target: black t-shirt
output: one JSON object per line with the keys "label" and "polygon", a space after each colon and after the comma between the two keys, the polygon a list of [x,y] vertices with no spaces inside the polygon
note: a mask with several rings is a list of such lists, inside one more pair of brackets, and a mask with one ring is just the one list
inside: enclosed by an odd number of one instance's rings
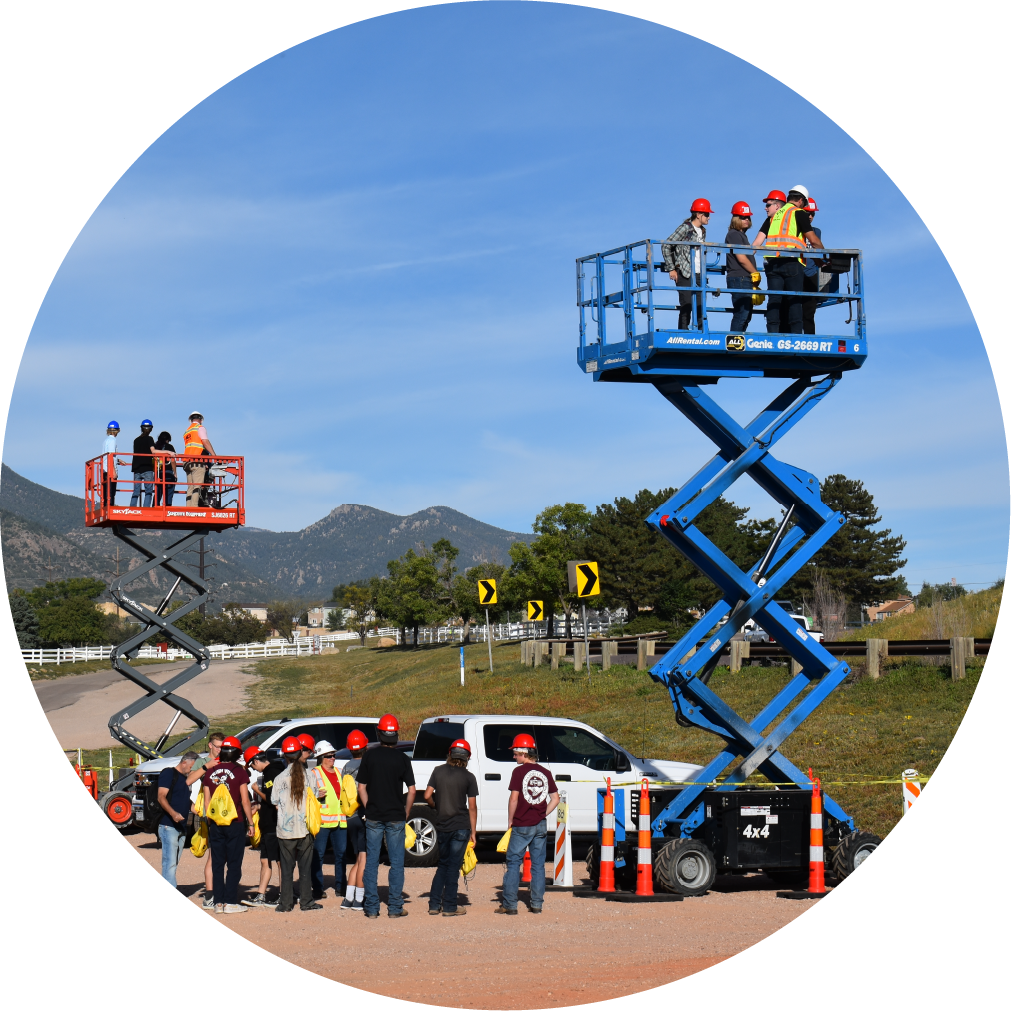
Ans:
{"label": "black t-shirt", "polygon": [[271,762],[263,771],[259,788],[267,797],[267,801],[260,801],[259,818],[259,825],[261,833],[276,833],[277,819],[277,809],[270,801],[271,792],[274,780],[286,767],[286,763],[278,762]]}
{"label": "black t-shirt", "polygon": [[133,460],[131,470],[135,473],[154,471],[153,458],[149,453],[155,444],[155,440],[149,435],[142,434],[133,441]]}
{"label": "black t-shirt", "polygon": [[367,787],[368,802],[365,808],[365,816],[368,821],[396,822],[405,820],[404,795],[407,787],[415,785],[412,763],[403,752],[393,747],[381,746],[366,751],[358,771],[357,782]]}
{"label": "black t-shirt", "polygon": [[[727,276],[747,277],[754,271],[754,267],[746,268],[741,264],[734,252],[728,250],[727,257]],[[728,244],[751,246],[745,232],[730,228],[724,241]]]}
{"label": "black t-shirt", "polygon": [[167,801],[170,807],[183,816],[184,821],[176,823],[162,807],[162,815],[159,824],[176,827],[180,831],[184,831],[191,804],[191,787],[186,786],[186,776],[179,773],[175,767],[162,770],[159,774],[158,787],[168,789]]}
{"label": "black t-shirt", "polygon": [[478,784],[475,776],[464,768],[447,764],[434,768],[428,785],[434,788],[433,798],[436,806],[436,817],[435,826],[438,831],[456,831],[462,829],[470,829],[468,798],[478,796]]}
{"label": "black t-shirt", "polygon": [[[795,213],[795,219],[797,232],[798,236],[802,237],[813,228],[811,221],[810,214],[806,211],[797,209]],[[760,232],[768,236],[772,227],[771,218],[767,217],[761,227]],[[788,257],[782,256],[777,258],[792,259],[796,259],[796,257]]]}

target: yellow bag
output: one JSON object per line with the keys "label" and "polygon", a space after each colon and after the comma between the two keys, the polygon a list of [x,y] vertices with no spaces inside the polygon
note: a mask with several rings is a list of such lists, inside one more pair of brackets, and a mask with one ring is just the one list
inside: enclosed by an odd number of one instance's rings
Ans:
{"label": "yellow bag", "polygon": [[465,877],[474,871],[478,863],[475,850],[474,843],[469,841],[466,848],[461,869],[461,872]]}
{"label": "yellow bag", "polygon": [[261,834],[259,822],[259,813],[258,811],[253,814],[252,822],[253,832],[250,846],[254,849],[259,849],[261,842]]}
{"label": "yellow bag", "polygon": [[351,816],[358,810],[359,806],[356,780],[349,774],[347,774],[342,777],[340,804],[342,813],[346,816]]}
{"label": "yellow bag", "polygon": [[208,809],[208,818],[220,826],[229,825],[239,816],[234,804],[231,793],[224,783],[218,785],[211,797]]}
{"label": "yellow bag", "polygon": [[208,844],[208,830],[206,820],[202,817],[197,819],[194,833],[191,839],[190,849],[194,857],[200,858],[206,853]]}
{"label": "yellow bag", "polygon": [[500,839],[496,848],[497,852],[502,853],[506,853],[507,851],[511,835],[511,828],[506,831],[506,832]]}
{"label": "yellow bag", "polygon": [[313,836],[317,835],[322,825],[321,805],[312,791],[307,789],[306,792],[306,823],[308,830]]}
{"label": "yellow bag", "polygon": [[204,796],[202,785],[197,794],[196,800],[192,804],[195,817],[201,819],[205,817],[204,808]]}
{"label": "yellow bag", "polygon": [[405,825],[405,849],[409,850],[416,844],[416,833],[412,826],[409,823]]}

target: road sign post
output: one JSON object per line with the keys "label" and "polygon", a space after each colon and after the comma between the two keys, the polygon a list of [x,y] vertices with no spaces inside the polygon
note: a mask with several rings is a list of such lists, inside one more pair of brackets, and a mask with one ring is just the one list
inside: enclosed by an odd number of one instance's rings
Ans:
{"label": "road sign post", "polygon": [[[478,594],[480,603],[485,605],[497,603],[497,590],[496,579],[478,579]],[[488,645],[489,664],[490,672],[493,673],[492,643],[490,624],[489,609],[486,605],[486,632]]]}
{"label": "road sign post", "polygon": [[463,644],[460,647],[460,686],[464,688],[465,682],[465,672],[464,649]]}

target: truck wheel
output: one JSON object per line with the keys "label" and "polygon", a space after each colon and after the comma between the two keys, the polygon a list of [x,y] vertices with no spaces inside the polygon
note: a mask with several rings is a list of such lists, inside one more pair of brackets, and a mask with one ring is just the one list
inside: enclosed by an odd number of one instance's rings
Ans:
{"label": "truck wheel", "polygon": [[835,848],[832,857],[832,871],[837,880],[842,880],[854,871],[877,847],[882,842],[879,837],[871,833],[857,830],[851,833],[843,838]]}
{"label": "truck wheel", "polygon": [[703,896],[712,885],[716,874],[716,863],[712,853],[704,843],[693,839],[672,839],[658,851],[655,861],[656,876],[663,891],[690,896]]}
{"label": "truck wheel", "polygon": [[411,810],[411,815],[408,822],[416,834],[416,840],[414,846],[405,851],[405,866],[412,867],[429,867],[438,864],[439,852],[437,834],[432,817],[431,809],[426,805],[415,805]]}
{"label": "truck wheel", "polygon": [[101,802],[103,811],[112,822],[120,829],[125,828],[133,819],[133,805],[131,796],[123,792],[109,792],[104,795]]}

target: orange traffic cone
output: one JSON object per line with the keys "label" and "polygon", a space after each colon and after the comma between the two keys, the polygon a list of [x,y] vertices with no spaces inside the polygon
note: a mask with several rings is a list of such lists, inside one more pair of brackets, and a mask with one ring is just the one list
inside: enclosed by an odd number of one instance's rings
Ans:
{"label": "orange traffic cone", "polygon": [[826,890],[825,884],[822,815],[822,801],[820,787],[820,779],[814,780],[811,768],[808,775],[813,784],[810,829],[810,860],[809,883],[808,891],[812,894],[825,894]]}
{"label": "orange traffic cone", "polygon": [[608,776],[606,793],[604,799],[600,855],[598,891],[603,892],[615,892],[614,871],[614,799],[611,789],[611,780]]}
{"label": "orange traffic cone", "polygon": [[531,881],[531,860],[529,850],[528,848],[524,853],[522,869],[522,875],[521,882],[529,884]]}
{"label": "orange traffic cone", "polygon": [[647,779],[643,779],[640,794],[638,818],[638,854],[636,895],[645,896],[650,896],[654,895],[652,879],[652,855],[650,802]]}

